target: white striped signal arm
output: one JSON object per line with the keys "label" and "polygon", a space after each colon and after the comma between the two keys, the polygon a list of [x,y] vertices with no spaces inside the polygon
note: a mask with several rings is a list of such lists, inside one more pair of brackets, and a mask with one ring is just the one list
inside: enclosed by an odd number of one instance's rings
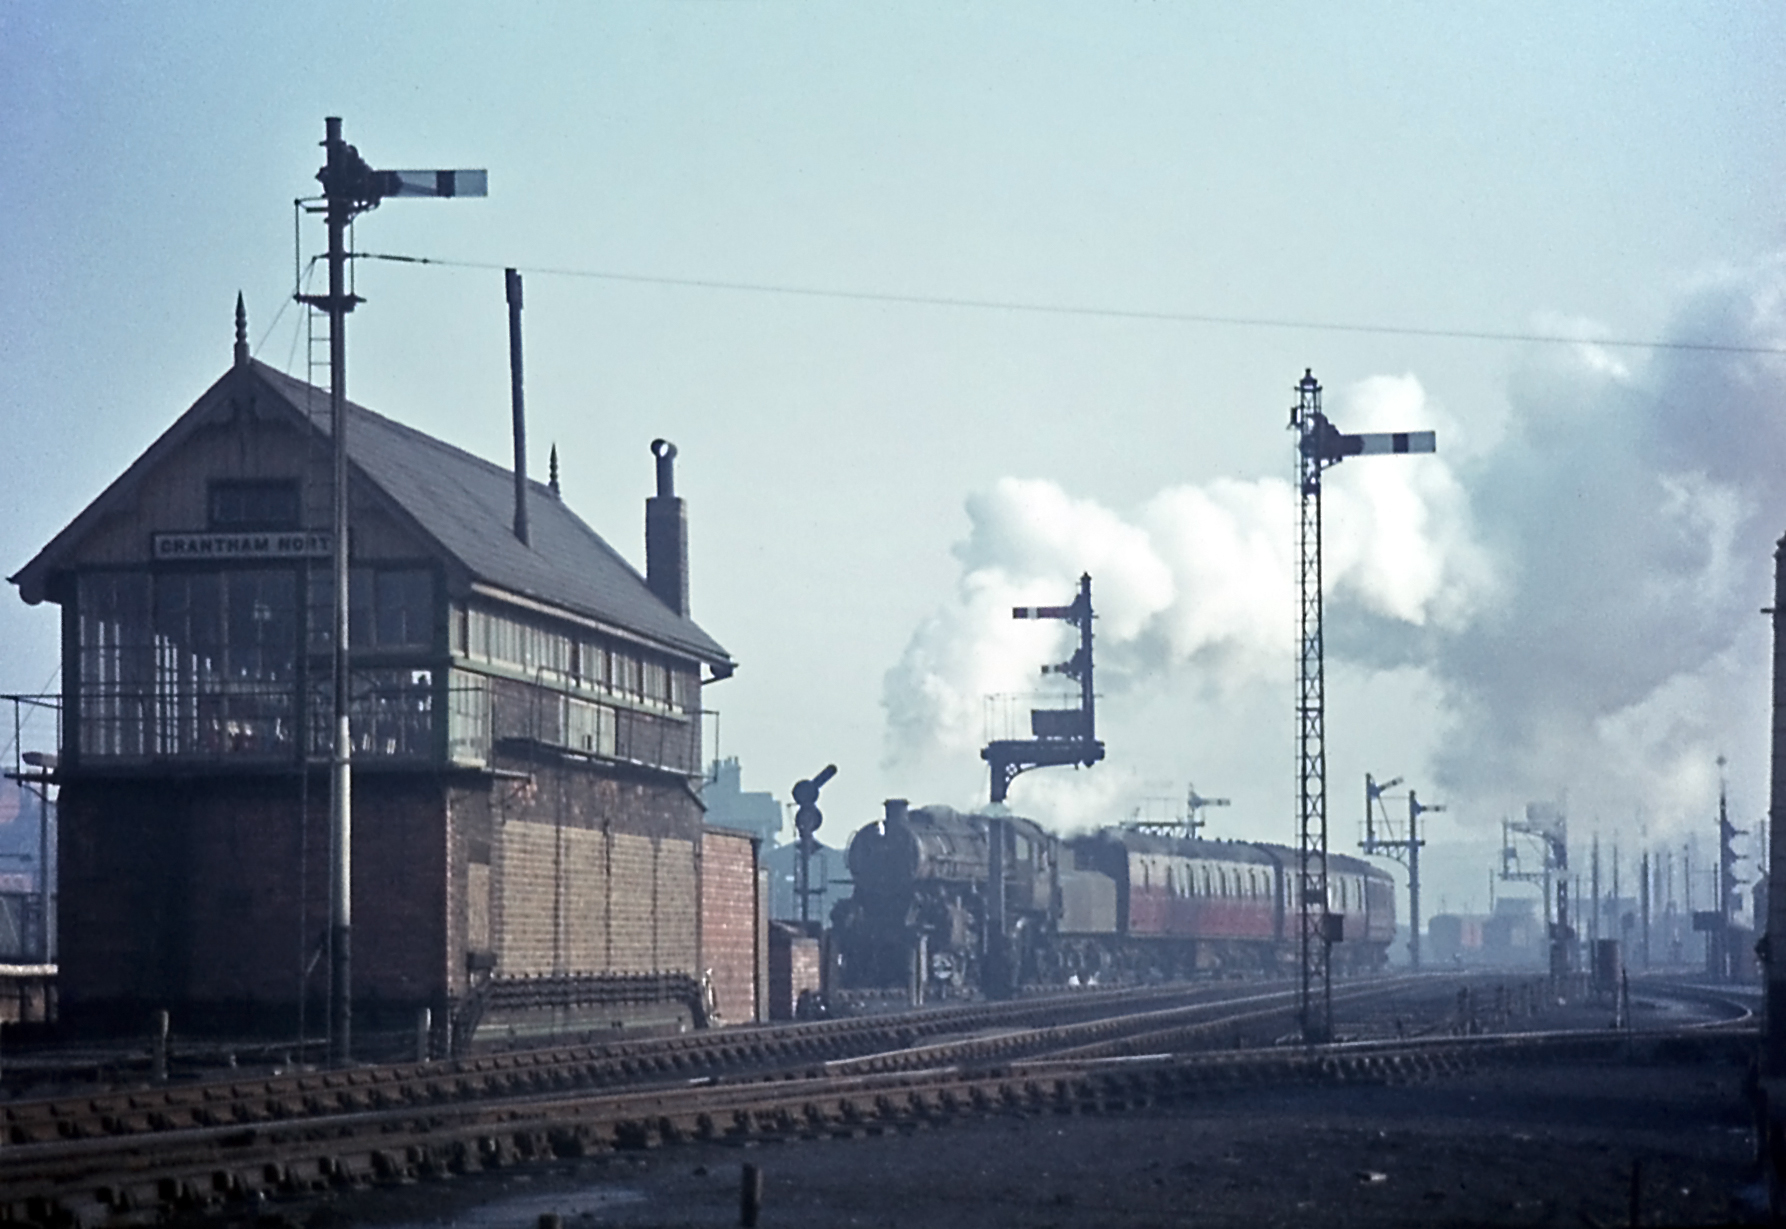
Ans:
{"label": "white striped signal arm", "polygon": [[1345,450],[1352,455],[1400,454],[1413,453],[1436,453],[1436,433],[1432,431],[1414,432],[1394,432],[1366,433],[1341,436],[1349,447]]}
{"label": "white striped signal arm", "polygon": [[488,193],[488,172],[483,169],[461,169],[457,170],[388,170],[378,172],[380,194],[386,197],[407,196],[438,197],[486,197]]}
{"label": "white striped signal arm", "polygon": [[1072,619],[1076,611],[1072,605],[1066,606],[1021,606],[1013,608],[1012,615],[1013,619]]}

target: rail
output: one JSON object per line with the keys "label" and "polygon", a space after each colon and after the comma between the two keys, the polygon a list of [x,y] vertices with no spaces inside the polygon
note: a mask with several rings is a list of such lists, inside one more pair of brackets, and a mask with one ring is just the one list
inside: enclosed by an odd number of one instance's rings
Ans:
{"label": "rail", "polygon": [[264,1197],[299,1196],[370,1181],[398,1182],[689,1140],[747,1141],[755,1138],[886,1132],[961,1115],[1119,1112],[1233,1090],[1287,1084],[1379,1083],[1430,1079],[1505,1063],[1630,1058],[1635,1046],[1735,1047],[1752,1044],[1750,1030],[1703,1030],[1550,1032],[1119,1059],[1050,1059],[978,1069],[947,1067],[890,1075],[825,1075],[738,1084],[686,1083],[677,1087],[532,1095],[469,1104],[347,1108],[322,1118],[254,1125],[222,1124],[176,1132],[150,1151],[92,1138],[0,1150],[1,1216],[26,1223],[105,1225],[170,1214],[254,1207]]}

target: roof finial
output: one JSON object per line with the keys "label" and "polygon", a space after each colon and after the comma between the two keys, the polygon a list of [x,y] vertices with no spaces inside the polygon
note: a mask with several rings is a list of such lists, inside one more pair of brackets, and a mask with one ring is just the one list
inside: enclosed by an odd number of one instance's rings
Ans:
{"label": "roof finial", "polygon": [[549,487],[552,494],[555,498],[561,497],[559,477],[559,465],[555,442],[550,449],[549,460]]}
{"label": "roof finial", "polygon": [[244,298],[239,290],[235,313],[234,364],[239,367],[247,365],[250,355],[247,333],[247,319]]}

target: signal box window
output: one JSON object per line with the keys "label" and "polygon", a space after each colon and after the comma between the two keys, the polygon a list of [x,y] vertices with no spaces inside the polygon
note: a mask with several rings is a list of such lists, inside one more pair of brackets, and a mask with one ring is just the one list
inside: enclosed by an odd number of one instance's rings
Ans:
{"label": "signal box window", "polygon": [[250,530],[282,530],[298,528],[300,523],[298,485],[292,480],[258,481],[226,480],[211,482],[208,492],[208,526],[215,531]]}

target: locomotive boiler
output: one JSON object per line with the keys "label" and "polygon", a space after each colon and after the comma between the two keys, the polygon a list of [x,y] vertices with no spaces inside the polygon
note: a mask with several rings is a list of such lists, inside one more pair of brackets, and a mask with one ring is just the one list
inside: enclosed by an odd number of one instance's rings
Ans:
{"label": "locomotive boiler", "polygon": [[[832,912],[838,983],[843,989],[906,989],[918,997],[941,997],[1035,985],[1124,984],[1245,971],[1270,973],[1291,970],[1298,958],[1299,916],[1294,907],[1297,851],[1274,844],[1205,840],[1118,827],[1062,840],[1026,818],[962,813],[940,805],[916,808],[893,799],[883,820],[859,830],[848,848],[855,893]],[[1393,881],[1385,872],[1355,857],[1328,855],[1329,911],[1344,919],[1332,955],[1335,970],[1362,971],[1383,967],[1396,932]]]}
{"label": "locomotive boiler", "polygon": [[1030,820],[965,814],[943,806],[912,808],[903,800],[888,800],[883,820],[860,829],[850,841],[846,857],[855,889],[832,911],[844,988],[909,988],[943,997],[986,985],[989,975],[1020,984],[1043,976],[1039,942],[1054,932],[1058,901],[1057,868],[1059,841]]}

